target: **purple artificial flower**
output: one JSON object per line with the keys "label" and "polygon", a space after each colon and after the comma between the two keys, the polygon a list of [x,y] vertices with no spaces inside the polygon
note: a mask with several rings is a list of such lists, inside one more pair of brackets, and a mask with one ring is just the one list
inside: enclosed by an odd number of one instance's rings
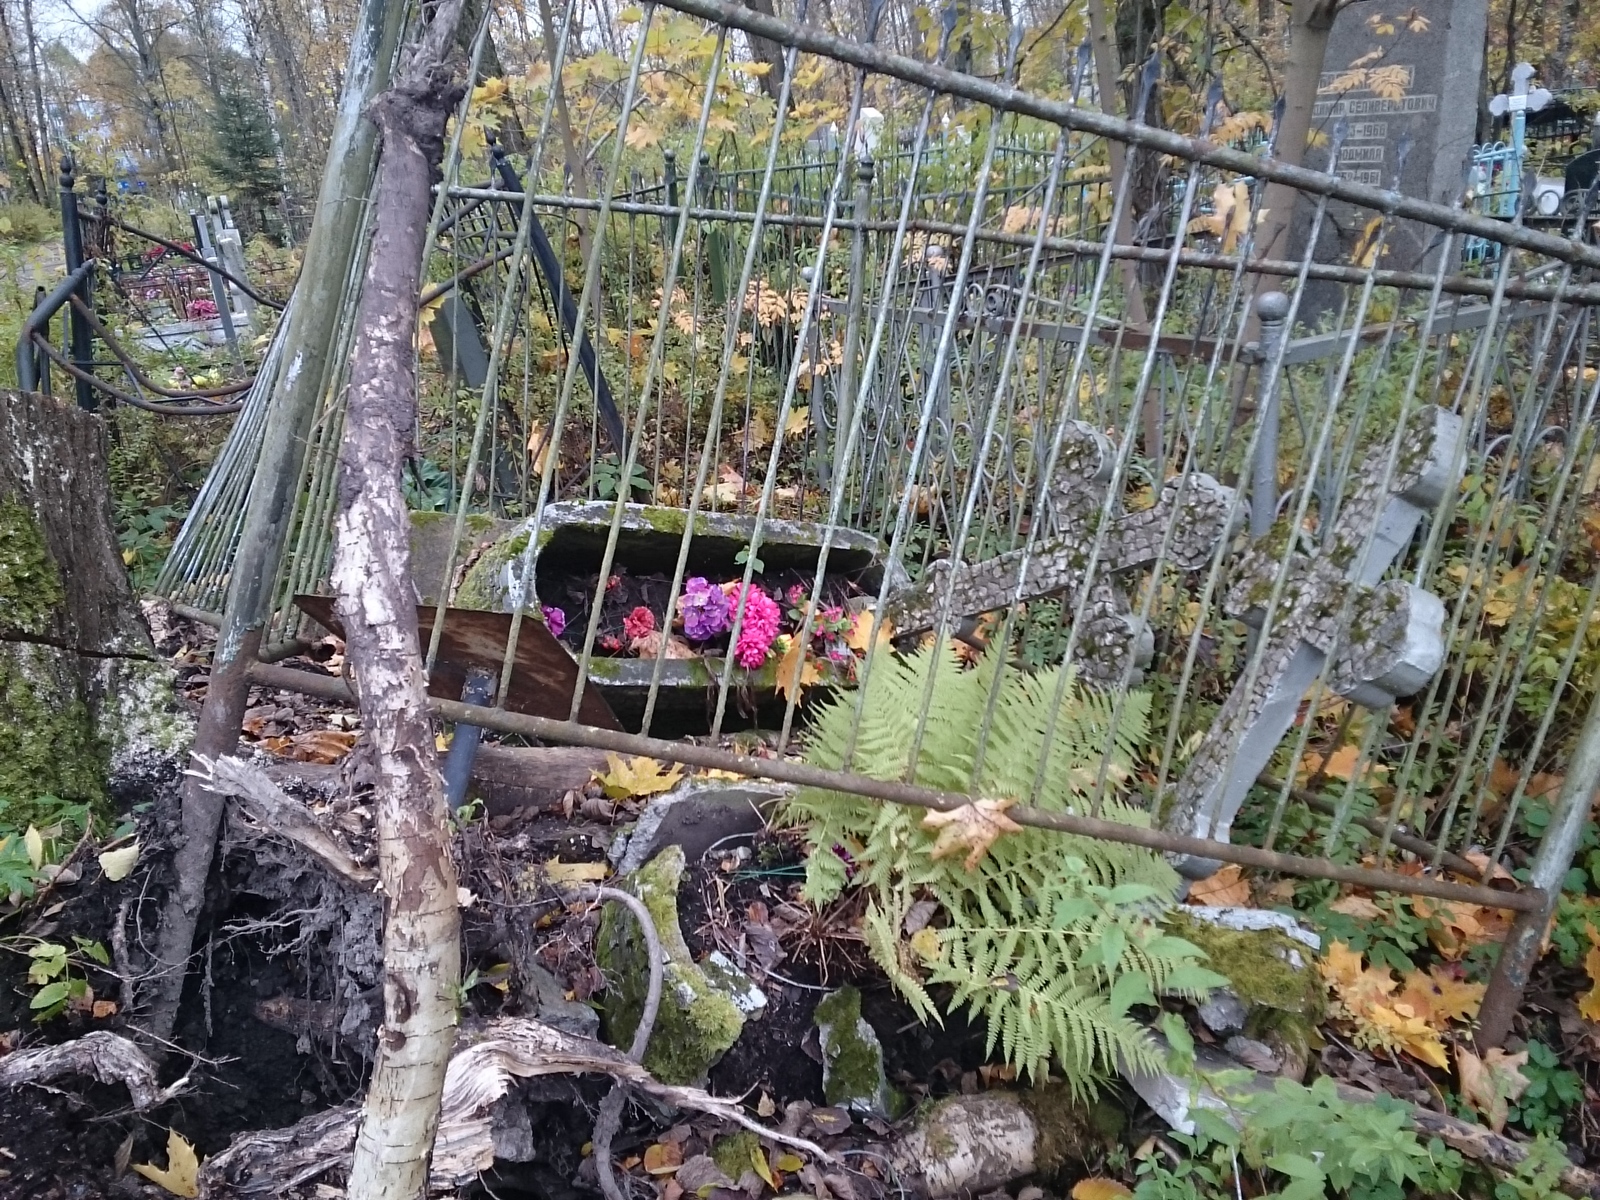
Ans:
{"label": "purple artificial flower", "polygon": [[541,610],[550,633],[555,637],[559,637],[563,634],[566,627],[566,617],[564,612],[560,607],[544,605]]}
{"label": "purple artificial flower", "polygon": [[725,631],[729,625],[730,608],[729,599],[722,589],[701,576],[687,579],[679,604],[685,635],[692,641],[706,641]]}

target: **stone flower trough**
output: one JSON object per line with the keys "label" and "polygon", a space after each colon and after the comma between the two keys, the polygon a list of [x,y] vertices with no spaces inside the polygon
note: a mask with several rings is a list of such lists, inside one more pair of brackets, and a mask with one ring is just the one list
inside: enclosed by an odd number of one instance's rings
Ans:
{"label": "stone flower trough", "polygon": [[[591,590],[598,575],[615,508],[613,501],[555,502],[545,507],[532,563],[533,579],[525,594],[534,613],[534,596],[546,604],[584,581]],[[535,522],[471,517],[448,592],[453,606],[508,612]],[[693,658],[668,658],[663,664],[652,730],[665,736],[705,731],[725,662],[720,652]],[[689,513],[683,509],[631,504],[625,507],[612,570],[634,577],[672,576]],[[737,560],[755,534],[754,516],[702,512],[695,515],[685,578],[701,576],[715,582],[742,579],[744,564]],[[754,582],[773,581],[788,571],[814,575],[828,527],[817,523],[770,518],[763,522],[757,556],[763,569]],[[625,726],[637,729],[641,722],[655,664],[654,658],[605,656],[597,652],[589,664],[589,678]],[[454,519],[452,514],[414,513],[413,518],[413,571],[423,604],[438,602]],[[882,545],[875,537],[841,527],[834,528],[825,581],[848,580],[865,593],[874,594],[881,580]],[[777,657],[774,653],[760,669],[733,668],[732,687],[741,694],[727,705],[726,724],[752,721],[781,713],[783,701],[776,691]],[[564,643],[576,654],[582,643],[583,620],[573,613]]]}

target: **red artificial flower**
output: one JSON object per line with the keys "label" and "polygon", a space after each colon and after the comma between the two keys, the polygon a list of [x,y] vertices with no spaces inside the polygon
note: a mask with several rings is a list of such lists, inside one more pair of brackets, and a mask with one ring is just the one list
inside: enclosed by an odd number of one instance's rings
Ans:
{"label": "red artificial flower", "polygon": [[645,606],[638,606],[631,611],[624,620],[623,625],[624,637],[630,642],[646,636],[655,631],[656,625],[654,614]]}

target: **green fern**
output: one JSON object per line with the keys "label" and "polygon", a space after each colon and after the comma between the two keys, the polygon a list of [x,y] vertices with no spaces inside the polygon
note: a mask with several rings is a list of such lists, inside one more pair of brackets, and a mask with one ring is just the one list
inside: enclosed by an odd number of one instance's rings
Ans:
{"label": "green fern", "polygon": [[[1159,920],[1176,895],[1177,875],[1156,855],[1146,849],[1030,828],[1002,835],[973,872],[957,859],[929,857],[936,834],[922,825],[923,811],[835,791],[807,788],[784,807],[785,823],[805,827],[809,848],[805,898],[820,905],[855,887],[870,893],[862,932],[870,953],[924,1022],[941,1020],[929,985],[949,988],[948,1011],[964,1010],[987,1023],[989,1048],[1024,1074],[1042,1075],[1051,1062],[1079,1094],[1088,1095],[1121,1064],[1154,1071],[1160,1058],[1128,1010],[1164,994],[1199,998],[1224,980],[1200,966],[1201,950],[1161,931]],[[849,768],[874,779],[905,780],[922,700],[936,671],[912,780],[918,785],[985,798],[1028,798],[1050,811],[1084,811],[1103,769],[1110,790],[1124,783],[1147,732],[1150,699],[1143,692],[1126,695],[1118,718],[1114,698],[1065,684],[1065,700],[1051,718],[1064,667],[1029,674],[1001,666],[1001,656],[988,655],[967,671],[949,654],[926,650],[907,658],[886,657],[875,661],[864,696],[845,694],[820,711],[808,740],[807,761],[826,768]],[[904,920],[917,898],[936,900],[940,920],[913,938],[903,936]],[[1147,814],[1108,795],[1098,815],[1130,824],[1148,825]],[[993,706],[985,739],[983,717]]]}

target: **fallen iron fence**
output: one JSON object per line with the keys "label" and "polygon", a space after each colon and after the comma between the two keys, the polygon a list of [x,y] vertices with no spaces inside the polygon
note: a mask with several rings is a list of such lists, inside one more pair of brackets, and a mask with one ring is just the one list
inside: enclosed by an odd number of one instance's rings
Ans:
{"label": "fallen iron fence", "polygon": [[[1589,807],[1588,765],[1600,747],[1596,415],[1600,381],[1595,246],[1136,122],[925,62],[718,0],[666,0],[643,11],[698,17],[713,39],[684,176],[646,189],[629,172],[627,131],[648,65],[642,28],[623,77],[610,163],[591,196],[532,190],[556,163],[548,103],[518,186],[463,186],[475,164],[451,154],[431,239],[429,303],[472,294],[428,374],[417,436],[435,476],[412,478],[420,638],[441,718],[508,733],[630,752],[941,809],[968,798],[784,759],[805,713],[800,663],[736,661],[743,609],[720,640],[634,636],[610,580],[644,575],[654,632],[668,634],[695,579],[799,594],[790,632],[802,648],[831,643],[818,623],[833,604],[907,645],[955,636],[1005,653],[1002,673],[1067,662],[1120,711],[1147,696],[1155,717],[1135,772],[1120,785],[1108,743],[1092,786],[1064,812],[1019,796],[1018,821],[1152,847],[1195,879],[1224,862],[1519,913],[1484,1026],[1506,1021]],[[337,625],[325,600],[343,386],[323,386],[296,479],[289,542],[272,549],[250,543],[244,514],[283,486],[253,479],[271,392],[255,390],[162,575],[160,591],[193,610],[220,612],[241,556],[274,564],[269,608],[256,615],[265,661],[295,652],[313,628]],[[823,62],[850,78],[842,144],[851,147],[870,83],[893,78],[917,98],[895,190],[880,194],[873,160],[841,154],[819,206],[796,204],[777,187],[787,103],[767,118],[764,163],[722,202],[706,182],[713,103],[734,30],[785,48],[785,101],[804,62]],[[1253,241],[1267,186],[1248,187],[1249,220],[1193,233],[1202,174],[1292,189],[1304,233],[1258,257]],[[1185,184],[1166,240],[1117,241],[1139,156],[1170,156]],[[971,177],[958,198],[917,184],[942,106],[977,106]],[[1023,197],[992,186],[1001,146],[1023,118],[1052,130],[1040,186]],[[751,721],[777,731],[776,760],[658,736],[693,723],[714,737]],[[850,704],[891,649],[869,633],[833,682]],[[546,223],[570,288],[571,310],[541,294],[534,248]],[[343,697],[341,681],[253,663],[247,676]],[[1458,271],[1469,238],[1496,246],[1486,275]],[[1113,794],[1149,810],[1149,828],[1105,819]],[[1104,181],[1095,222],[1085,223],[1075,171]],[[1421,247],[1407,270],[1384,264],[1389,244]],[[1103,179],[1106,144],[1123,148],[1122,178]],[[1547,817],[1542,842],[1526,832],[1533,807]],[[926,725],[933,683],[911,702]],[[1367,230],[1360,253],[1337,233]]]}

